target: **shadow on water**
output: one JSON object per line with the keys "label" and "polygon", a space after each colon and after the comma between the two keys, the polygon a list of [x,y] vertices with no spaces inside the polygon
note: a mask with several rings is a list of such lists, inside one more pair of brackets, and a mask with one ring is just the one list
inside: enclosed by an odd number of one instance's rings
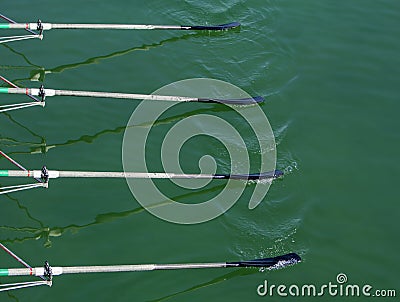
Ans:
{"label": "shadow on water", "polygon": [[202,283],[181,291],[153,300],[149,300],[148,302],[156,302],[165,301],[167,300],[189,292],[192,293],[198,290],[211,286],[213,286],[236,277],[239,277],[254,274],[260,272],[256,269],[250,269],[246,268],[248,269],[239,269],[234,271],[227,274],[222,275],[207,282]]}
{"label": "shadow on water", "polygon": [[[27,147],[30,151],[25,151],[9,152],[10,155],[14,154],[29,154],[46,153],[50,150],[58,147],[69,146],[78,143],[92,143],[99,138],[108,134],[119,134],[125,131],[126,125],[121,126],[111,129],[105,129],[91,135],[83,135],[76,139],[69,139],[61,143],[49,144],[47,143],[45,138],[39,134],[35,133],[26,126],[13,118],[11,114],[7,113],[2,114],[12,123],[28,132],[33,138],[37,138],[38,142],[19,141],[15,138],[4,136],[0,133],[0,146],[9,147]],[[188,115],[196,115],[214,112],[224,112],[232,110],[228,106],[216,104],[200,104],[203,108],[187,111],[178,115],[161,119],[154,122],[150,121],[147,123],[136,124],[128,127],[146,127],[151,126],[153,127],[170,124],[174,123],[184,118]]]}
{"label": "shadow on water", "polygon": [[11,299],[14,301],[20,301],[17,297],[10,292],[7,292],[8,297],[11,301]]}
{"label": "shadow on water", "polygon": [[13,49],[13,48],[6,44],[2,44],[2,46],[9,50],[9,51],[22,58],[29,66],[11,66],[5,65],[0,67],[2,69],[16,69],[14,68],[21,69],[26,69],[30,67],[39,68],[39,69],[43,69],[43,67],[32,62],[29,59],[26,55]]}
{"label": "shadow on water", "polygon": [[11,137],[9,137],[3,136],[0,132],[0,145],[3,146],[27,146],[37,148],[46,145],[46,141],[44,137],[32,131],[31,129],[15,119],[13,117],[10,113],[4,112],[3,115],[5,117],[13,124],[19,128],[21,128],[25,131],[29,133],[33,138],[37,138],[40,142],[34,142],[18,141],[18,140]]}
{"label": "shadow on water", "polygon": [[[0,70],[3,69],[31,69],[29,78],[15,80],[15,84],[20,81],[29,79],[30,80],[39,81],[44,82],[46,74],[61,73],[67,70],[77,68],[88,65],[97,64],[102,61],[105,60],[122,56],[137,51],[146,51],[160,47],[172,43],[184,40],[203,37],[205,35],[214,36],[223,35],[223,32],[200,32],[187,33],[183,35],[170,38],[150,44],[144,44],[141,46],[134,47],[104,55],[93,57],[80,62],[72,63],[58,66],[53,68],[47,69],[44,67],[31,62],[27,56],[15,50],[7,44],[1,44],[11,52],[21,57],[29,66],[26,67],[22,66],[16,66],[16,67],[5,65],[0,65]],[[240,28],[231,30],[234,32],[240,31]]]}
{"label": "shadow on water", "polygon": [[[120,220],[146,211],[143,207],[139,207],[125,211],[100,214],[95,217],[93,221],[82,225],[72,224],[61,227],[55,226],[51,227],[46,225],[45,222],[41,221],[30,214],[29,209],[21,204],[18,199],[14,198],[9,195],[6,196],[13,201],[29,220],[30,220],[39,226],[35,227],[21,227],[5,226],[7,225],[0,226],[0,231],[11,232],[28,233],[28,236],[18,237],[11,239],[2,238],[1,242],[5,243],[26,242],[24,241],[44,239],[44,247],[51,247],[52,244],[51,237],[60,237],[68,231],[73,234],[90,227]],[[201,196],[204,194],[215,192],[223,189],[224,185],[219,185],[200,191],[192,192],[176,196],[171,199],[177,202],[184,200],[189,196]],[[171,204],[170,199],[153,204],[147,208],[157,208]]]}

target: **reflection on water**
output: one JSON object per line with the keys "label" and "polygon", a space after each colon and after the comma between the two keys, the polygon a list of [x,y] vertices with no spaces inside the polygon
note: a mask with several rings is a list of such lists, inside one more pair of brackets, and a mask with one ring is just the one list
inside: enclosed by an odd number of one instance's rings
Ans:
{"label": "reflection on water", "polygon": [[148,301],[151,302],[158,302],[167,300],[189,292],[192,293],[196,291],[207,287],[216,285],[227,280],[233,279],[234,278],[253,274],[258,273],[258,269],[241,268],[227,274],[222,275],[207,282],[202,283],[181,291],[156,299]]}
{"label": "reflection on water", "polygon": [[[109,223],[141,213],[145,211],[145,208],[139,207],[125,211],[100,214],[97,215],[92,222],[80,225],[76,224],[71,224],[63,227],[57,226],[48,226],[45,222],[38,219],[31,214],[26,206],[21,205],[20,201],[10,194],[6,196],[13,202],[14,202],[24,215],[31,221],[38,226],[35,227],[29,226],[24,227],[20,226],[17,227],[4,225],[0,226],[0,240],[4,243],[10,242],[12,243],[43,239],[45,247],[51,247],[52,243],[51,238],[63,236],[67,232],[74,234],[87,228],[102,224]],[[180,200],[184,200],[190,196],[192,197],[197,196],[201,197],[203,195],[223,189],[224,185],[218,185],[204,190],[192,192],[173,197],[172,200],[179,202]],[[156,208],[171,204],[171,200],[167,200],[147,206],[149,208]],[[17,233],[21,233],[24,235],[14,235]],[[7,235],[8,239],[4,239]],[[13,236],[11,240],[9,236]]]}
{"label": "reflection on water", "polygon": [[[61,73],[67,70],[74,69],[93,64],[97,64],[101,61],[126,55],[136,51],[146,51],[179,41],[202,37],[205,35],[201,32],[192,32],[179,36],[170,38],[150,44],[144,44],[141,46],[134,47],[100,56],[89,58],[80,62],[61,65],[56,67],[47,69],[44,67],[30,61],[28,57],[22,53],[18,52],[8,45],[2,44],[7,49],[14,54],[21,57],[26,62],[28,66],[18,66],[0,65],[0,70],[11,70],[20,69],[18,70],[26,69],[30,70],[29,77],[18,79],[14,79],[14,83],[18,83],[27,80],[44,82],[46,74]],[[219,32],[209,32],[206,34],[214,36],[222,35],[225,33]],[[239,28],[232,31],[237,32],[241,30]]]}
{"label": "reflection on water", "polygon": [[[20,127],[28,132],[32,136],[32,140],[36,138],[38,142],[21,141],[15,138],[5,136],[0,132],[0,146],[9,147],[23,147],[29,149],[25,151],[9,151],[9,155],[18,154],[27,154],[46,153],[50,150],[59,147],[73,145],[77,143],[91,143],[103,136],[109,134],[119,134],[125,131],[126,127],[125,125],[117,127],[113,129],[105,129],[91,135],[87,134],[75,139],[69,139],[60,143],[47,143],[46,138],[34,132],[22,123],[13,118],[11,113],[4,113],[3,115],[12,123],[17,127]],[[188,115],[193,115],[204,114],[214,112],[219,112],[230,111],[231,109],[227,106],[216,104],[209,104],[201,106],[204,108],[199,109],[184,111],[186,112],[170,117],[159,119],[155,122],[150,121],[147,123],[142,123],[130,126],[131,127],[137,127],[160,126],[174,123],[184,118]]]}

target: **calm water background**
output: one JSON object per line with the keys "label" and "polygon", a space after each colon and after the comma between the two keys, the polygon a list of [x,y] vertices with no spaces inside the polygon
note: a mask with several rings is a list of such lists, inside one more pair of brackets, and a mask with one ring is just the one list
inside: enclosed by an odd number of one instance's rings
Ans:
{"label": "calm water background", "polygon": [[[223,33],[63,31],[46,32],[44,41],[29,41],[0,46],[0,73],[22,86],[39,86],[38,79],[48,87],[63,89],[116,91],[149,93],[169,83],[187,78],[206,77],[224,80],[240,87],[251,94],[267,96],[267,102],[262,105],[275,132],[278,151],[278,168],[288,172],[284,179],[273,184],[267,198],[253,211],[248,210],[245,196],[226,214],[208,223],[190,226],[175,225],[159,220],[143,210],[133,198],[125,182],[121,180],[52,181],[49,191],[38,190],[0,197],[0,240],[31,264],[37,266],[47,259],[54,265],[80,265],[160,262],[164,263],[250,259],[296,251],[305,259],[302,264],[280,271],[261,273],[256,270],[207,270],[57,277],[51,289],[45,287],[0,294],[0,301],[133,301],[159,301],[167,298],[171,301],[241,301],[264,300],[256,295],[256,287],[266,279],[275,284],[333,283],[338,273],[346,273],[351,284],[372,284],[375,288],[399,290],[398,231],[399,131],[398,122],[399,102],[400,1],[237,1],[73,1],[56,1],[3,1],[0,12],[22,22],[40,19],[49,22],[192,24],[218,24],[235,20],[242,22],[242,30]],[[44,164],[60,169],[91,170],[122,170],[121,149],[124,127],[137,103],[131,102],[64,97],[49,99],[46,109],[36,108],[0,115],[0,148],[28,167],[37,168]],[[229,158],[214,151],[215,140],[209,144],[192,142],[184,150],[184,167],[196,173],[198,159],[206,153],[217,157],[221,171],[230,170]],[[204,113],[223,112],[223,106],[190,104],[164,127],[170,127],[178,120],[197,112]],[[209,191],[191,193],[184,197],[193,202],[212,194],[220,185],[216,182]],[[3,252],[0,258],[0,267],[13,267],[19,265]],[[256,143],[249,132],[245,139],[248,144]],[[12,168],[5,160],[0,160],[2,168]],[[8,96],[1,96],[1,103],[10,100]],[[263,298],[277,302],[285,298]],[[321,301],[335,300],[324,296]]]}

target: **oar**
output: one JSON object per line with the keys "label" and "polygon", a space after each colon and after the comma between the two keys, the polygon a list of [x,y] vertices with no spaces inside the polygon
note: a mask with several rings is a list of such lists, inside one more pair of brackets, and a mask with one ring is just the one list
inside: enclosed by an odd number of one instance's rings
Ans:
{"label": "oar", "polygon": [[123,265],[93,266],[59,267],[51,267],[46,260],[44,267],[28,268],[18,268],[0,269],[0,276],[39,276],[46,279],[45,281],[27,282],[23,282],[8,284],[0,284],[0,292],[36,286],[45,285],[52,286],[53,276],[68,274],[104,273],[121,272],[136,272],[162,270],[195,269],[228,268],[238,268],[242,267],[251,268],[265,268],[270,270],[277,269],[281,269],[288,266],[294,265],[301,262],[301,257],[295,253],[291,253],[285,255],[269,258],[259,259],[247,261],[229,262],[203,263],[171,264],[145,264]]}
{"label": "oar", "polygon": [[247,174],[190,174],[168,173],[133,172],[110,172],[88,171],[68,171],[48,170],[46,166],[43,166],[41,170],[27,170],[22,166],[2,151],[0,151],[0,156],[4,157],[23,170],[0,170],[0,177],[30,177],[35,179],[40,183],[19,185],[6,187],[0,187],[0,195],[25,190],[41,187],[47,188],[48,186],[49,179],[60,178],[130,178],[153,179],[222,179],[245,180],[250,180],[275,179],[282,176],[284,172],[277,170],[267,172]]}
{"label": "oar", "polygon": [[158,179],[222,179],[245,180],[249,180],[276,179],[283,175],[283,172],[279,170],[269,172],[248,174],[187,174],[165,173],[126,172],[116,172],[70,171],[47,170],[45,166],[40,170],[25,171],[15,170],[0,170],[0,177],[31,177],[41,181],[39,183],[18,185],[4,187],[0,187],[0,195],[41,187],[48,188],[49,179],[60,178],[123,178]]}
{"label": "oar", "polygon": [[5,177],[29,177],[41,179],[70,178],[124,178],[157,179],[224,179],[245,180],[274,179],[283,175],[283,171],[277,170],[268,172],[247,174],[188,174],[166,173],[133,172],[110,172],[88,171],[67,171],[47,170],[45,166],[40,170],[0,170],[0,176]]}
{"label": "oar", "polygon": [[78,91],[74,90],[67,90],[45,89],[43,87],[37,88],[12,88],[0,87],[0,93],[9,94],[19,94],[30,95],[40,97],[44,101],[45,97],[56,96],[66,96],[85,97],[108,98],[126,99],[135,100],[163,101],[182,102],[197,102],[220,103],[236,105],[246,105],[258,103],[265,100],[259,96],[249,98],[235,99],[211,98],[205,98],[181,96],[150,95],[140,94],[109,92]]}
{"label": "oar", "polygon": [[31,35],[25,35],[4,37],[0,37],[0,44],[10,42],[23,40],[36,38],[39,39],[43,39],[43,31],[54,29],[83,29],[120,30],[183,30],[206,31],[221,31],[236,28],[240,26],[240,22],[235,22],[218,25],[149,25],[127,24],[64,24],[42,23],[40,19],[35,23],[19,23],[5,16],[0,14],[0,18],[5,20],[9,23],[0,23],[0,29],[23,29],[29,32]]}
{"label": "oar", "polygon": [[240,22],[233,22],[225,24],[217,25],[160,25],[128,24],[91,24],[87,23],[83,24],[53,23],[42,23],[39,19],[38,22],[32,23],[0,23],[0,29],[25,29],[41,31],[45,30],[58,29],[91,29],[114,30],[197,30],[195,31],[202,30],[219,31],[232,29],[240,26]]}
{"label": "oar", "polygon": [[252,268],[250,267],[262,268],[277,269],[296,264],[301,261],[301,257],[296,252],[270,258],[266,258],[247,261],[229,262],[199,263],[167,264],[145,264],[123,265],[91,266],[59,267],[50,267],[46,261],[45,267],[27,268],[20,268],[0,269],[0,276],[27,276],[31,275],[38,276],[45,276],[50,277],[65,274],[103,273],[120,272],[138,272],[143,271],[166,270],[217,268],[236,268],[241,267]]}

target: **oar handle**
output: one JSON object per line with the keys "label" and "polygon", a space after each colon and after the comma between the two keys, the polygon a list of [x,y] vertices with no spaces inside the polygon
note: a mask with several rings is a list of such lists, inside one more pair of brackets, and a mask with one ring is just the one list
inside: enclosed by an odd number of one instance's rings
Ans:
{"label": "oar handle", "polygon": [[[0,170],[0,177],[29,177],[37,179],[41,179],[43,175],[43,171],[41,170]],[[49,180],[51,178],[56,178],[60,177],[59,171],[51,170],[47,170]]]}

